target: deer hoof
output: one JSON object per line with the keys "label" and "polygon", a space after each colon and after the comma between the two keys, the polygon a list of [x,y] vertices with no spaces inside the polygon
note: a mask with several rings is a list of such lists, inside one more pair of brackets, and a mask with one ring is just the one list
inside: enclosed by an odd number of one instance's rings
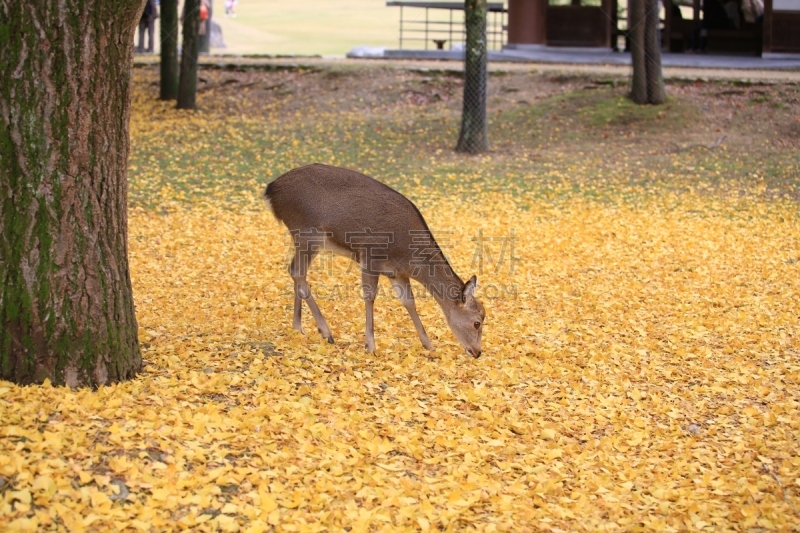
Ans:
{"label": "deer hoof", "polygon": [[334,344],[334,338],[330,334],[327,338],[327,342],[330,344]]}

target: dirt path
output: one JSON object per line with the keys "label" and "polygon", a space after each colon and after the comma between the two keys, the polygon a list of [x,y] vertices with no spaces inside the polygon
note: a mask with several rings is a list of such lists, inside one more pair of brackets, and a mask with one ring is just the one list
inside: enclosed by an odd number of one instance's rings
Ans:
{"label": "dirt path", "polygon": [[[234,68],[287,68],[292,67],[365,69],[378,67],[414,70],[447,71],[462,71],[463,63],[456,61],[436,60],[320,58],[316,57],[290,57],[284,58],[250,57],[208,56],[201,58],[201,65]],[[731,80],[755,83],[800,83],[800,71],[786,70],[703,69],[682,67],[664,67],[663,71],[666,80]],[[549,72],[571,74],[599,75],[617,77],[626,77],[630,75],[630,67],[622,65],[526,63],[518,62],[492,62],[489,66],[491,72]],[[158,57],[136,57],[135,65],[150,65],[158,62]]]}

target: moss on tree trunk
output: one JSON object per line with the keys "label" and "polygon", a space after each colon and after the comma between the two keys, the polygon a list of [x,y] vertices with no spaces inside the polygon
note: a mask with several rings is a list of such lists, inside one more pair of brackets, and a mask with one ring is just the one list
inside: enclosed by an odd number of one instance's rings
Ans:
{"label": "moss on tree trunk", "polygon": [[488,150],[487,118],[486,113],[487,78],[487,47],[486,32],[487,4],[486,0],[465,0],[466,49],[465,54],[465,68],[463,102],[462,123],[456,151],[471,153],[480,153]]}
{"label": "moss on tree trunk", "polygon": [[134,377],[142,366],[127,255],[127,170],[133,33],[143,9],[142,0],[78,0],[65,4],[43,0],[0,3],[0,199],[0,378],[23,384],[40,383],[48,377],[53,383],[90,387]]}

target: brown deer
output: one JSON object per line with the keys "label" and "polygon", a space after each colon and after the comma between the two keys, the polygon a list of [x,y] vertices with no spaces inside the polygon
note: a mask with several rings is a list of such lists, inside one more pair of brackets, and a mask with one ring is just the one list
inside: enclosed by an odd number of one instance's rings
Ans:
{"label": "brown deer", "polygon": [[366,350],[374,353],[373,308],[380,274],[388,277],[408,312],[424,347],[433,351],[433,346],[416,311],[414,298],[409,280],[414,279],[423,285],[438,303],[452,332],[469,354],[476,358],[481,355],[481,337],[485,313],[483,305],[475,298],[476,276],[472,277],[465,283],[456,275],[434,238],[420,212],[412,202],[396,191],[372,178],[352,170],[319,164],[312,164],[288,171],[268,185],[264,197],[277,219],[284,223],[292,234],[295,252],[289,268],[295,289],[293,327],[302,333],[301,316],[303,300],[308,305],[319,331],[330,343],[334,342],[331,332],[312,295],[306,276],[311,262],[320,251],[325,250],[348,257],[360,265],[362,274],[362,289],[366,307]]}

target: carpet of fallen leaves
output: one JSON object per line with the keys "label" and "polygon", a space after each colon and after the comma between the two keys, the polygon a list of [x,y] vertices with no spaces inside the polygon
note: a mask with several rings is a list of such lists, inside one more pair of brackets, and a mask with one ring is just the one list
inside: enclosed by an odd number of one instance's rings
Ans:
{"label": "carpet of fallen leaves", "polygon": [[[290,246],[286,232],[259,203],[258,194],[271,175],[226,155],[238,145],[244,123],[172,111],[140,94],[133,110],[133,148],[201,128],[233,139],[218,146],[170,143],[160,156],[134,158],[131,171],[130,256],[145,369],[136,380],[91,391],[0,384],[0,524],[4,530],[276,531],[465,530],[498,531],[790,531],[800,529],[800,220],[796,202],[751,194],[714,194],[702,189],[645,191],[616,202],[573,191],[573,187],[505,191],[469,185],[456,196],[432,187],[413,194],[459,274],[478,274],[480,296],[488,308],[483,357],[473,361],[457,344],[434,302],[417,289],[419,311],[437,350],[423,350],[405,311],[385,285],[376,305],[377,355],[365,354],[358,270],[340,258],[321,257],[309,279],[336,338],[335,346],[291,330],[292,285],[285,268]],[[180,185],[205,171],[193,158],[242,174],[240,193],[225,186],[206,186],[199,197]],[[289,162],[315,157],[302,144],[286,140]],[[164,182],[162,158],[184,159]],[[617,172],[626,174],[635,163],[622,160]],[[568,171],[591,171],[580,161]],[[315,331],[306,312],[306,331]],[[476,173],[488,168],[476,159]]]}

